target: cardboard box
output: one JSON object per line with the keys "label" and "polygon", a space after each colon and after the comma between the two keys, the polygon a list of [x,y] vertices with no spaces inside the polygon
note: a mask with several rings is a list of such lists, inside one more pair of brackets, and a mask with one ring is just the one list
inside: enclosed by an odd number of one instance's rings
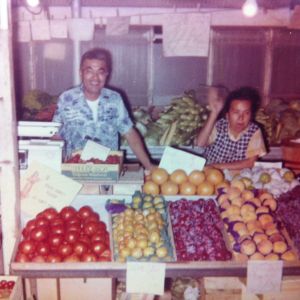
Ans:
{"label": "cardboard box", "polygon": [[85,182],[89,182],[102,181],[106,182],[113,181],[118,181],[122,169],[123,161],[123,151],[111,151],[109,155],[118,155],[120,158],[120,164],[96,164],[88,163],[84,164],[70,163],[66,163],[62,164],[62,174],[63,174],[75,180]]}
{"label": "cardboard box", "polygon": [[15,283],[14,287],[6,297],[6,290],[0,290],[0,299],[3,300],[23,300],[22,286],[22,282],[20,277],[14,276],[0,276],[0,281],[4,280],[9,281],[14,281]]}

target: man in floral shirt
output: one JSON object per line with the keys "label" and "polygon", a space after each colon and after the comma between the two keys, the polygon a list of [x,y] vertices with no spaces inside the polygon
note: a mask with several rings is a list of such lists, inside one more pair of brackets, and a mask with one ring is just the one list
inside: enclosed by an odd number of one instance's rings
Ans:
{"label": "man in floral shirt", "polygon": [[124,135],[129,145],[146,170],[151,170],[153,167],[145,150],[143,142],[134,127],[127,110],[120,95],[116,92],[105,87],[106,82],[111,70],[111,56],[107,50],[99,48],[95,48],[88,51],[82,56],[80,66],[81,85],[66,91],[59,97],[57,108],[52,121],[63,123],[59,133],[60,137],[64,139],[66,143],[66,154],[68,158],[74,151],[81,150],[84,146],[87,140],[90,139],[114,150],[117,150],[119,145],[119,134]]}

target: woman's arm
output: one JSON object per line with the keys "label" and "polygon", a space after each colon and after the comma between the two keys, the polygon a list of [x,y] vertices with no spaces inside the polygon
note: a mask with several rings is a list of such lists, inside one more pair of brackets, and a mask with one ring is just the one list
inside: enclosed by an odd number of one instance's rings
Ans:
{"label": "woman's arm", "polygon": [[242,160],[229,163],[217,163],[209,165],[209,166],[221,169],[235,170],[239,170],[245,168],[251,168],[253,167],[255,162],[258,158],[258,156],[255,156]]}

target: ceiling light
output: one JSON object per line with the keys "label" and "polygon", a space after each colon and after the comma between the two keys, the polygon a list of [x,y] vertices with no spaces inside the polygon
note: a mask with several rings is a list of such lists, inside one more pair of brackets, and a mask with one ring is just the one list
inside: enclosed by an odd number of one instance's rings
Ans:
{"label": "ceiling light", "polygon": [[38,7],[40,4],[40,0],[26,0],[27,5],[31,7]]}
{"label": "ceiling light", "polygon": [[255,16],[258,10],[258,6],[256,2],[256,0],[246,0],[242,7],[243,14],[248,17],[252,17]]}

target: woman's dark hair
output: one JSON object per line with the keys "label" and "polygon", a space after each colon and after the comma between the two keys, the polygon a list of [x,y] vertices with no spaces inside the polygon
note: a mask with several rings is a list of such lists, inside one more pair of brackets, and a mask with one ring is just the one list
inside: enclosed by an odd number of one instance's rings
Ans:
{"label": "woman's dark hair", "polygon": [[108,50],[101,48],[94,48],[90,50],[89,50],[82,55],[80,63],[80,67],[82,67],[83,63],[86,59],[94,59],[101,60],[105,62],[109,73],[111,73],[112,64],[112,60],[110,52]]}
{"label": "woman's dark hair", "polygon": [[230,109],[231,104],[234,100],[249,101],[251,104],[251,109],[252,117],[254,117],[256,112],[260,105],[261,98],[259,93],[258,90],[252,87],[244,86],[246,87],[241,87],[229,93],[225,101],[225,105],[223,110],[222,115],[225,115]]}

